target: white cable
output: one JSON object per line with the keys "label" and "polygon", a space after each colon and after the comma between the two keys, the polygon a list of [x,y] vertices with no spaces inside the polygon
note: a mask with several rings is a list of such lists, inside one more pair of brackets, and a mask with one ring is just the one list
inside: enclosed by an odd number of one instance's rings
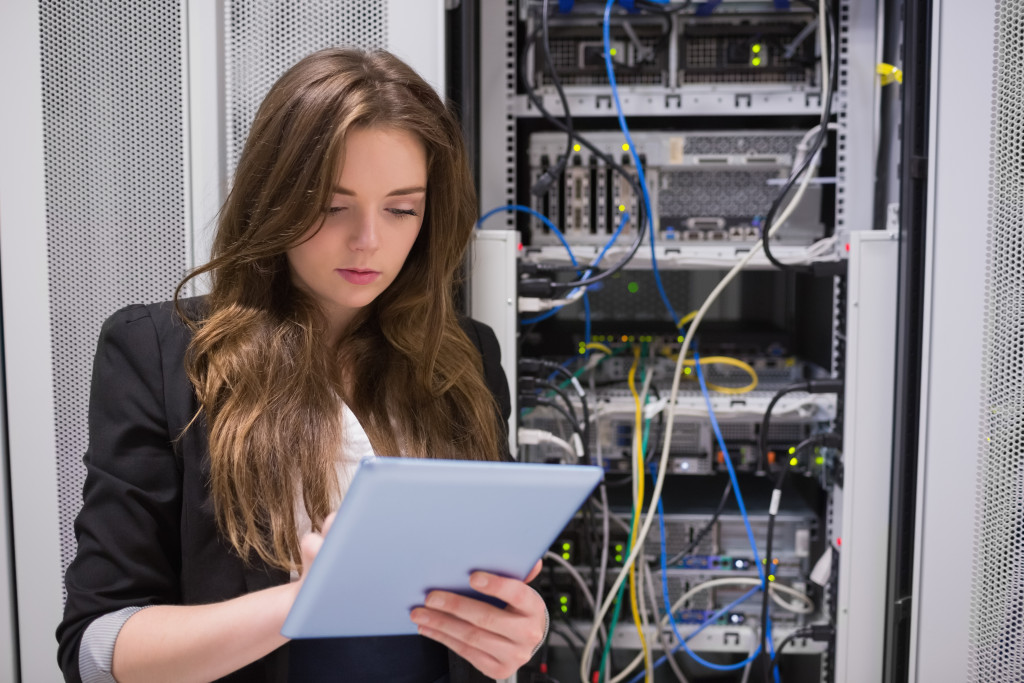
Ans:
{"label": "white cable", "polygon": [[520,446],[527,445],[552,444],[567,452],[571,458],[568,463],[573,463],[582,456],[577,447],[550,432],[544,430],[528,428],[519,428],[517,432],[517,439]]}
{"label": "white cable", "polygon": [[609,591],[609,596],[595,617],[595,623],[588,635],[587,646],[582,654],[579,672],[581,683],[589,683],[586,676],[592,662],[589,653],[597,634],[597,625],[602,623],[614,600],[614,595],[628,573],[629,567],[635,563],[655,517],[655,510],[663,488],[668,462],[675,416],[675,406],[678,395],[684,361],[695,333],[707,312],[721,293],[763,246],[763,239],[770,239],[785,222],[795,209],[809,184],[813,163],[806,170],[795,194],[764,237],[756,242],[749,251],[738,261],[713,290],[698,310],[695,317],[689,326],[678,356],[670,393],[669,406],[663,436],[663,449],[658,468],[658,474],[649,507],[638,536],[638,541],[624,563],[621,573]]}
{"label": "white cable", "polygon": [[[696,594],[712,588],[728,586],[761,586],[761,580],[754,578],[742,577],[711,579],[693,587],[682,595],[672,604],[671,609],[673,613],[677,611]],[[769,583],[769,594],[774,602],[787,609],[792,608],[793,604],[781,600],[775,593],[787,593],[796,597],[808,605],[805,611],[798,611],[799,615],[812,612],[814,608],[813,603],[808,596],[788,586],[776,583]],[[616,678],[611,679],[608,683],[619,683],[632,673],[642,661],[642,653],[639,653]],[[659,624],[659,628],[663,629],[668,623],[668,615],[664,615]]]}

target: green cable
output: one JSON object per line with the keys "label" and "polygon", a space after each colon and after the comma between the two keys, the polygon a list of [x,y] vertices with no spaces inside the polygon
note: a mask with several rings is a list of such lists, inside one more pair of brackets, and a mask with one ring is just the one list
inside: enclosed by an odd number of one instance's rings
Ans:
{"label": "green cable", "polygon": [[[622,596],[627,583],[625,580],[620,585],[615,599],[615,603],[607,636],[598,671],[598,676],[601,683],[605,682],[605,676],[604,672],[611,647],[613,633],[618,622],[622,604]],[[645,454],[652,420],[648,418],[644,425],[641,448],[641,452]],[[627,536],[627,541],[626,548],[631,545],[633,521],[637,509],[633,509],[629,525],[630,531]]]}

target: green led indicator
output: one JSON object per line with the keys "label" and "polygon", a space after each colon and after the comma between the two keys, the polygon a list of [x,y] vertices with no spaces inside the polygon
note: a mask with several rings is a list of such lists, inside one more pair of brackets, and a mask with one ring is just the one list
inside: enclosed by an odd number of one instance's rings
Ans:
{"label": "green led indicator", "polygon": [[684,372],[685,375],[689,375],[692,373],[692,369],[689,367],[685,367],[683,372]]}
{"label": "green led indicator", "polygon": [[564,613],[566,613],[568,612],[568,608],[566,605],[562,605],[561,607],[561,611]]}
{"label": "green led indicator", "polygon": [[815,459],[815,463],[818,465],[823,465],[824,463],[824,457],[820,456],[819,456]]}
{"label": "green led indicator", "polygon": [[677,343],[681,343],[684,341],[684,337],[682,336],[677,336]]}
{"label": "green led indicator", "polygon": [[639,285],[635,282],[629,282],[627,286],[628,291],[631,293],[637,293],[639,289]]}
{"label": "green led indicator", "polygon": [[622,555],[618,554],[615,557],[615,561],[620,563],[624,560],[623,559]]}
{"label": "green led indicator", "polygon": [[611,48],[609,52],[610,55],[614,57],[617,53],[617,49],[615,48]]}
{"label": "green led indicator", "polygon": [[567,604],[568,602],[568,597],[566,596],[561,596],[560,599],[561,604]]}
{"label": "green led indicator", "polygon": [[567,551],[571,549],[571,544],[568,542],[564,542],[562,545],[562,549]]}
{"label": "green led indicator", "polygon": [[623,545],[621,544],[617,544],[615,545],[615,549],[617,552],[621,552],[623,549]]}
{"label": "green led indicator", "polygon": [[571,556],[570,553],[566,552],[565,551],[562,555],[563,559],[568,560],[569,560]]}

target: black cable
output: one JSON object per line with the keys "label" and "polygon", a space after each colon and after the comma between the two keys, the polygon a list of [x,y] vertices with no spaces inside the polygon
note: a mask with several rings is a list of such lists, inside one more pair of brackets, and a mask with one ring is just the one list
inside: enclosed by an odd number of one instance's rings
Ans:
{"label": "black cable", "polygon": [[779,645],[776,649],[770,663],[769,671],[773,671],[784,647],[798,638],[809,638],[816,641],[823,642],[821,641],[830,642],[834,638],[835,632],[834,627],[829,624],[812,624],[812,625],[799,629],[789,634]]}
{"label": "black cable", "polygon": [[574,129],[567,99],[550,52],[549,25],[549,0],[543,0],[541,16],[541,26],[542,38],[541,45],[543,56],[551,77],[552,83],[556,89],[563,107],[567,137],[565,152],[553,167],[546,169],[538,180],[531,188],[531,193],[539,197],[547,193],[552,185],[563,173],[572,150]]}
{"label": "black cable", "polygon": [[814,394],[827,393],[837,393],[843,390],[843,381],[834,379],[819,379],[798,383],[785,387],[777,392],[771,400],[765,412],[761,425],[758,442],[759,452],[759,471],[767,471],[767,441],[771,414],[775,406],[781,398],[790,393],[801,391]]}
{"label": "black cable", "polygon": [[[766,581],[762,595],[762,608],[760,619],[762,656],[767,659],[767,632],[769,589],[770,583],[766,577],[771,575],[774,569],[772,558],[774,528],[780,499],[786,476],[791,466],[785,463],[781,470],[772,495],[771,505],[769,509],[765,549],[765,563]],[[842,437],[834,433],[820,433],[807,438],[794,448],[794,458],[811,446],[826,446],[840,449],[842,445]],[[771,683],[773,666],[769,666],[764,673],[766,683]],[[774,656],[771,661],[775,661]]]}
{"label": "black cable", "polygon": [[[570,396],[567,392],[556,384],[543,379],[535,378],[530,378],[535,380],[536,386],[541,387],[550,391],[557,395],[565,405],[567,410],[572,417],[573,422],[578,425],[581,424]],[[586,450],[586,445],[584,442],[584,447]]]}
{"label": "black cable", "polygon": [[[819,270],[813,265],[787,264],[779,261],[771,252],[769,234],[771,226],[785,198],[797,180],[809,166],[821,148],[827,136],[833,98],[838,72],[838,30],[835,25],[830,0],[825,3],[827,17],[819,17],[819,31],[824,30],[829,41],[829,90],[822,94],[824,101],[819,132],[800,166],[791,173],[782,189],[773,202],[762,226],[762,247],[768,260],[779,269],[796,272],[815,273]],[[808,0],[801,1],[815,12],[817,7]],[[831,268],[822,271],[832,273]]]}
{"label": "black cable", "polygon": [[[552,125],[568,134],[586,148],[595,156],[601,159],[608,167],[622,175],[631,185],[637,197],[643,197],[638,179],[629,174],[622,165],[618,164],[614,159],[595,146],[591,141],[568,126],[549,112],[545,108],[529,78],[526,66],[528,52],[542,29],[537,28],[528,37],[520,56],[519,70],[521,83],[529,100]],[[587,278],[569,282],[551,282],[552,289],[571,289],[582,286],[587,286],[606,279],[623,268],[634,256],[642,245],[646,220],[645,208],[642,200],[638,205],[637,228],[634,240],[625,256],[613,266]]]}
{"label": "black cable", "polygon": [[726,485],[719,503],[711,518],[698,532],[686,548],[670,558],[666,560],[666,565],[672,565],[676,564],[684,558],[690,555],[695,549],[699,547],[709,532],[713,529],[725,507],[729,499],[732,492],[732,484],[730,479]]}

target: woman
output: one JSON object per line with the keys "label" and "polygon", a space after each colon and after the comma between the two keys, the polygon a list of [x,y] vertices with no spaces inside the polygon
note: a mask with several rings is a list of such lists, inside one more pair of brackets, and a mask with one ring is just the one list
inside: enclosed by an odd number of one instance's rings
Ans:
{"label": "woman", "polygon": [[58,630],[59,660],[68,681],[316,681],[474,681],[506,677],[527,661],[544,636],[547,615],[541,598],[522,582],[477,572],[470,581],[477,589],[507,602],[507,609],[435,590],[410,616],[423,636],[285,642],[279,630],[322,539],[321,534],[344,493],[352,463],[367,453],[496,460],[507,456],[503,426],[510,407],[495,338],[489,328],[456,315],[452,293],[476,215],[475,198],[458,125],[433,90],[408,67],[389,54],[331,49],[303,59],[274,85],[258,112],[220,218],[211,262],[190,275],[209,274],[213,285],[209,296],[121,310],[103,326],[94,367],[84,504],[76,524],[79,552],[68,570],[66,615]]}

